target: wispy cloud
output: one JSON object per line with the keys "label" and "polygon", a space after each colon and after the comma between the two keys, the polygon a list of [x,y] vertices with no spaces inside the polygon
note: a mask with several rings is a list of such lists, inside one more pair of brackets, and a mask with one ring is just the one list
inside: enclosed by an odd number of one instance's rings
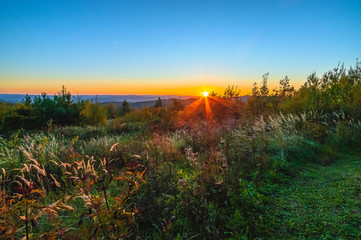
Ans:
{"label": "wispy cloud", "polygon": [[117,41],[113,42],[114,45],[116,45],[120,43],[122,41]]}

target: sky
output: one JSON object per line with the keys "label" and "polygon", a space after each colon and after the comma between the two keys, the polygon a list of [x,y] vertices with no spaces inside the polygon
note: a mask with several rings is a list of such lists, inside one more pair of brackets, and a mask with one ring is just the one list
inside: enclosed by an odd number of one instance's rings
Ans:
{"label": "sky", "polygon": [[340,62],[352,67],[361,56],[361,0],[326,1],[280,0],[244,1],[210,0],[206,1],[188,0],[141,1],[133,0],[116,1],[96,0],[81,1],[71,0],[34,1],[10,0],[0,0],[0,93],[21,93],[38,94],[45,92],[52,94],[58,92],[64,84],[72,93],[87,94],[156,94],[199,95],[204,91],[220,91],[230,85],[238,85],[244,95],[250,93],[253,82],[261,83],[263,73],[269,72],[269,88],[273,89],[285,75],[289,76],[292,84],[298,87],[305,82],[308,75],[315,71],[320,75],[336,66]]}

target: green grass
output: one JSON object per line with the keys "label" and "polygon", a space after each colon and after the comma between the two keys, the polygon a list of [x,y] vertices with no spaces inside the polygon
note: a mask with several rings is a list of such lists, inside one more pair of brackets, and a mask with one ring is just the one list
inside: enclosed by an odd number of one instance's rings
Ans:
{"label": "green grass", "polygon": [[281,186],[278,192],[272,196],[272,204],[267,214],[273,219],[272,230],[267,238],[276,239],[360,239],[361,233],[361,154],[340,154],[338,160],[332,164],[325,166],[314,164],[309,164],[302,166],[298,177],[292,180],[286,185]]}

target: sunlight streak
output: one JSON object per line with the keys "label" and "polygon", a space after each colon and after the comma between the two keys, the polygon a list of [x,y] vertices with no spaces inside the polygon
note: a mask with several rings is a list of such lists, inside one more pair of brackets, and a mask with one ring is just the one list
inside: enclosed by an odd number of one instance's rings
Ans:
{"label": "sunlight streak", "polygon": [[208,98],[206,97],[204,97],[205,103],[206,121],[208,128],[212,122],[213,117],[210,105],[209,104]]}
{"label": "sunlight streak", "polygon": [[221,98],[214,97],[212,96],[208,96],[211,100],[215,100],[214,101],[223,105],[227,107],[229,107],[233,104],[230,102],[234,100],[232,100]]}
{"label": "sunlight streak", "polygon": [[185,110],[190,111],[195,111],[200,105],[203,98],[199,98],[191,104],[185,108]]}

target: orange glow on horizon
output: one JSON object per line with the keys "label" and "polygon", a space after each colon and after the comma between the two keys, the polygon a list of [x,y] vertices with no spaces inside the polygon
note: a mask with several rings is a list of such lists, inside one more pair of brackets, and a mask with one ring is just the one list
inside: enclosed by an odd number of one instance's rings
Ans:
{"label": "orange glow on horizon", "polygon": [[[57,84],[42,82],[27,82],[23,83],[5,82],[1,83],[3,85],[0,89],[0,93],[7,94],[24,94],[39,95],[44,92],[50,95],[60,92],[63,85],[73,95],[150,95],[168,95],[191,96],[199,96],[200,91],[204,97],[204,92],[205,86],[202,85],[180,84],[173,86],[177,84],[160,84],[156,83],[152,84],[148,83],[131,83],[127,84],[117,83],[118,84],[108,83],[101,84],[93,82],[86,83],[72,82],[60,82]],[[207,92],[211,90],[217,92],[222,92],[225,87],[214,85],[212,86],[207,86]]]}
{"label": "orange glow on horizon", "polygon": [[70,78],[50,77],[10,76],[0,75],[0,93],[17,94],[27,94],[38,95],[44,92],[50,95],[54,94],[60,91],[63,84],[72,95],[78,94],[83,95],[168,95],[191,96],[199,96],[200,93],[207,92],[214,91],[220,93],[229,85],[238,85],[242,90],[242,94],[246,95],[251,92],[251,81],[240,83],[239,79],[215,76],[211,77],[180,77],[172,79],[140,79],[134,78],[130,79],[116,78]]}
{"label": "orange glow on horizon", "polygon": [[[241,89],[241,95],[251,95],[252,83],[259,80],[248,78],[243,80],[239,77],[207,76],[198,76],[167,78],[162,78],[158,79],[154,78],[145,79],[137,78],[90,78],[83,77],[79,78],[44,76],[12,76],[0,74],[0,93],[11,94],[26,94],[39,95],[43,92],[51,95],[59,92],[63,84],[71,94],[88,95],[167,95],[190,96],[199,96],[200,92],[205,97],[204,93],[213,91],[221,94],[227,86],[236,85]],[[278,81],[272,84],[270,81],[269,89],[273,89],[274,87],[278,87]],[[295,88],[297,88],[297,84],[294,84]]]}

